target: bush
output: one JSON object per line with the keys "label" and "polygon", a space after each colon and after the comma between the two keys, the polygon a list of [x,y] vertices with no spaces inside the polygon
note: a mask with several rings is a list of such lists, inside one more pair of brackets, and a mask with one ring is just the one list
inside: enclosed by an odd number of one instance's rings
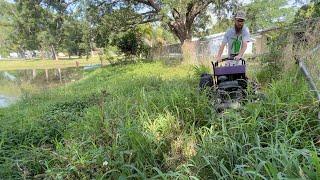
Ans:
{"label": "bush", "polygon": [[121,53],[119,49],[115,46],[110,46],[112,45],[108,46],[104,49],[104,56],[100,55],[100,60],[106,60],[111,64],[115,64],[119,62],[120,60],[121,62]]}
{"label": "bush", "polygon": [[115,39],[113,43],[114,45],[118,47],[120,51],[124,53],[125,55],[129,57],[134,56],[138,56],[138,55],[142,56],[142,55],[146,56],[148,53],[150,49],[143,41],[142,37],[140,32],[134,29],[129,31],[128,31],[122,35],[122,36]]}

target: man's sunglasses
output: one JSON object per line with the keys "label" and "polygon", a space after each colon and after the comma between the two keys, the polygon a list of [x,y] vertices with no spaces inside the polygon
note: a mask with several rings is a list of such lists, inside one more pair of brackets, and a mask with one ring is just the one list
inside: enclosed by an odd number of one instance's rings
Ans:
{"label": "man's sunglasses", "polygon": [[237,19],[237,22],[244,22],[244,20],[242,19]]}

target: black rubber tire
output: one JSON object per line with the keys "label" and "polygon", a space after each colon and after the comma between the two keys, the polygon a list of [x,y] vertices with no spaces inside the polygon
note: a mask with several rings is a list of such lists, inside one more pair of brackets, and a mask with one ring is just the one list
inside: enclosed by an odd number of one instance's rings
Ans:
{"label": "black rubber tire", "polygon": [[213,78],[212,75],[205,73],[203,74],[201,74],[199,85],[200,90],[203,90],[207,88],[212,88],[214,84],[213,82]]}

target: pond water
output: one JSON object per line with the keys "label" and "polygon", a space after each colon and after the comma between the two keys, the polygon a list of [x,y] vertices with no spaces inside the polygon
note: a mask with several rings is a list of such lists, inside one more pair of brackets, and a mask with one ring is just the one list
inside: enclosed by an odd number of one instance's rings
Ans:
{"label": "pond water", "polygon": [[71,82],[73,82],[83,78],[85,72],[81,69],[75,68],[68,68],[62,69],[44,69],[40,70],[40,69],[27,70],[5,71],[0,71],[0,108],[8,107],[11,104],[17,101],[23,94],[27,92],[29,93],[35,91],[44,91],[50,88],[59,86],[63,86]]}

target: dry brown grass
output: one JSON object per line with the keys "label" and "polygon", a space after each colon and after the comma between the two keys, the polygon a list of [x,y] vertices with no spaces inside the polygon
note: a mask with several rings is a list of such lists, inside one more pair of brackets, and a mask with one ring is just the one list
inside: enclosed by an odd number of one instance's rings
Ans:
{"label": "dry brown grass", "polygon": [[196,60],[196,44],[193,42],[186,41],[182,46],[181,48],[182,48],[183,59],[183,63],[188,64],[194,64],[196,63],[195,58]]}
{"label": "dry brown grass", "polygon": [[319,60],[320,52],[320,38],[319,34],[320,30],[320,22],[318,22],[312,25],[313,26],[306,27],[305,36],[305,41],[299,44],[298,48],[297,48],[296,52],[292,52],[294,56],[300,57],[300,60],[304,61],[313,79],[318,86],[318,90],[320,87],[320,58]]}
{"label": "dry brown grass", "polygon": [[194,137],[182,135],[178,135],[178,137],[174,140],[171,143],[171,149],[169,153],[170,154],[165,155],[165,164],[167,168],[175,168],[179,165],[184,163],[188,163],[186,162],[197,154],[196,147],[196,141],[194,138]]}

